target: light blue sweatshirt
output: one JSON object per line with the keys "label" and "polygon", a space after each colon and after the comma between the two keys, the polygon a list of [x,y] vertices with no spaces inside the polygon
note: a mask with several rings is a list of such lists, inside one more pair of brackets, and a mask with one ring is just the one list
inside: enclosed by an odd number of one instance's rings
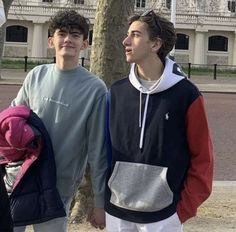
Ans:
{"label": "light blue sweatshirt", "polygon": [[80,66],[74,70],[64,71],[58,69],[55,64],[39,65],[29,72],[16,98],[13,100],[12,105],[18,105],[22,104],[27,105],[42,119],[48,131],[51,138],[54,150],[57,170],[57,186],[60,193],[61,197],[72,197],[76,192],[82,180],[87,161],[89,162],[91,170],[91,177],[94,196],[95,207],[103,208],[104,204],[105,173],[107,166],[106,158],[105,135],[105,113],[106,95],[107,89],[103,81],[92,74],[87,70]]}

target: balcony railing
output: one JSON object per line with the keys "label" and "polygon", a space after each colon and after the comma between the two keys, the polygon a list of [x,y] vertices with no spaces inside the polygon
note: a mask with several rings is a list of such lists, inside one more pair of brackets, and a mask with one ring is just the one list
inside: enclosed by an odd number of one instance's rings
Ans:
{"label": "balcony railing", "polygon": [[[94,5],[79,5],[75,4],[71,5],[46,5],[26,5],[12,4],[10,9],[8,19],[19,19],[17,20],[25,19],[23,20],[29,19],[36,18],[34,17],[45,19],[49,18],[53,15],[59,10],[67,8],[70,9],[74,9],[91,20],[94,20],[95,16],[96,6]],[[181,11],[177,11],[176,20],[176,24],[191,24],[198,25],[196,24],[213,25],[224,25],[232,27],[236,27],[236,19],[235,15],[231,15],[230,12],[205,12],[207,13],[192,11],[187,11],[185,12]],[[170,11],[165,9],[162,13],[167,17],[170,17]],[[135,11],[138,12],[144,11],[146,9],[141,9],[135,8]]]}
{"label": "balcony railing", "polygon": [[68,6],[69,5],[57,6],[45,5],[41,6],[35,5],[15,5],[13,4],[10,8],[8,16],[9,19],[18,19],[22,18],[26,19],[24,18],[28,16],[34,17],[32,16],[50,17],[56,13],[58,11],[66,8],[69,9],[73,9],[86,16],[86,17],[90,19],[94,19],[95,15],[96,8],[92,5],[91,6],[83,5],[73,5],[75,4]]}

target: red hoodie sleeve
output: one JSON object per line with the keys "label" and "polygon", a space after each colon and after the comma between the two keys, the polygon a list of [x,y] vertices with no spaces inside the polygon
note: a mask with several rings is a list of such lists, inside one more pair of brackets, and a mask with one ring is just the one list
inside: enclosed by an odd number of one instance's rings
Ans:
{"label": "red hoodie sleeve", "polygon": [[177,206],[177,213],[182,223],[186,221],[190,218],[196,215],[197,209],[209,196],[212,190],[213,172],[213,149],[208,126],[207,119],[204,107],[203,97],[201,96],[194,101],[188,110],[186,120],[187,137],[190,151],[191,155],[190,161],[190,165],[184,185],[184,187],[181,193],[181,198]]}

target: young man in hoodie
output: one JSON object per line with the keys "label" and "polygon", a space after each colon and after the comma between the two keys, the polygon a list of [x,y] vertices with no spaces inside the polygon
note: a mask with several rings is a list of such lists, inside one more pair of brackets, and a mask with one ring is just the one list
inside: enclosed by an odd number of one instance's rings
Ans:
{"label": "young man in hoodie", "polygon": [[130,18],[127,36],[123,42],[125,49],[126,59],[131,65],[129,76],[111,85],[109,100],[109,132],[111,144],[109,162],[109,172],[105,202],[106,220],[106,227],[108,232],[122,231],[137,232],[183,232],[182,224],[195,215],[200,204],[209,197],[212,189],[213,163],[213,156],[212,145],[202,96],[198,89],[183,75],[178,65],[172,60],[168,58],[168,54],[172,49],[176,41],[175,30],[172,23],[152,11],[148,11],[141,15],[135,15]]}
{"label": "young man in hoodie", "polygon": [[[55,50],[56,60],[56,64],[47,64],[38,66],[29,72],[16,98],[13,100],[12,105],[28,105],[42,120],[50,136],[54,150],[57,173],[57,187],[68,216],[71,201],[81,183],[87,162],[90,164],[92,185],[94,197],[94,208],[89,216],[90,221],[95,227],[104,228],[105,224],[104,199],[105,179],[107,165],[104,126],[105,128],[105,113],[107,89],[103,81],[78,64],[80,51],[86,49],[88,45],[88,35],[89,27],[88,20],[73,10],[58,11],[51,19],[49,25],[50,36],[48,39],[49,46]],[[35,231],[48,232],[67,232],[67,217],[61,217],[42,223],[33,225]],[[13,231],[18,232],[25,231],[25,227],[16,227]]]}

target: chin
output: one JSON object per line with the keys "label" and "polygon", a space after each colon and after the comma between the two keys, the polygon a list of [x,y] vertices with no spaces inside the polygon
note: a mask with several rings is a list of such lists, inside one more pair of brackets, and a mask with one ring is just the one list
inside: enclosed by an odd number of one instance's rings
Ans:
{"label": "chin", "polygon": [[135,63],[134,59],[133,59],[126,57],[126,62],[131,63]]}

